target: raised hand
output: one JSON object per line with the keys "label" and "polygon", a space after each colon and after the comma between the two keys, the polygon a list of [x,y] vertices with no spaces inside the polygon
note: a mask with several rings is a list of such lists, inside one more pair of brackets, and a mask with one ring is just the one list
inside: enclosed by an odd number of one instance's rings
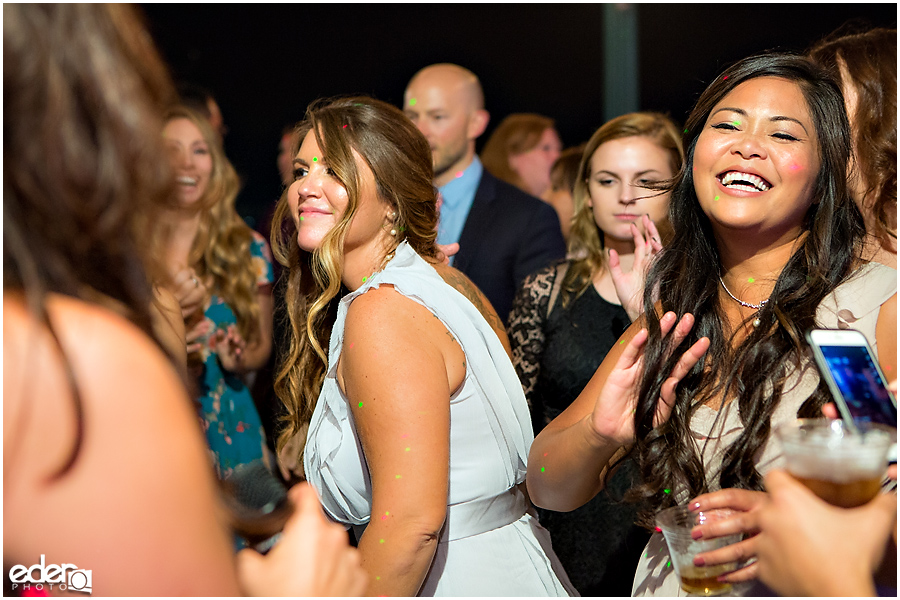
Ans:
{"label": "raised hand", "polygon": [[[605,441],[620,445],[630,445],[634,438],[634,414],[637,398],[637,391],[648,333],[646,329],[641,329],[628,344],[608,377],[600,393],[591,416],[592,427],[597,436]],[[680,358],[661,388],[661,392],[653,425],[658,426],[668,419],[675,401],[675,390],[679,382],[702,357],[709,346],[709,339],[704,337],[691,346]],[[670,347],[677,347],[689,333],[694,323],[692,314],[686,314],[679,320],[674,312],[668,312],[659,320],[663,337],[668,337],[671,331]]]}
{"label": "raised hand", "polygon": [[609,249],[609,264],[610,274],[620,302],[633,322],[642,312],[642,297],[647,274],[654,258],[662,249],[659,233],[653,221],[645,214],[642,218],[644,233],[632,222],[631,227],[635,248],[634,259],[632,270],[626,273],[622,270],[620,257],[615,250]]}

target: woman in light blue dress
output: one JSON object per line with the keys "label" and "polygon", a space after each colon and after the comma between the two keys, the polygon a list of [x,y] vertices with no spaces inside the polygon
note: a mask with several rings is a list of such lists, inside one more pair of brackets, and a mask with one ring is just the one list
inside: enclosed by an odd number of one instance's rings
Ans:
{"label": "woman in light blue dress", "polygon": [[483,295],[461,273],[440,263],[435,244],[437,213],[430,149],[425,139],[399,109],[369,98],[348,98],[312,106],[300,131],[301,148],[294,158],[295,177],[276,213],[276,223],[290,218],[294,225],[273,247],[277,258],[290,269],[286,300],[294,334],[290,352],[276,379],[276,388],[290,414],[290,424],[279,440],[279,449],[291,448],[309,425],[303,460],[307,477],[316,488],[329,516],[355,529],[364,566],[371,577],[370,595],[563,596],[575,593],[556,558],[522,486],[533,436],[524,395],[511,363],[502,323]]}

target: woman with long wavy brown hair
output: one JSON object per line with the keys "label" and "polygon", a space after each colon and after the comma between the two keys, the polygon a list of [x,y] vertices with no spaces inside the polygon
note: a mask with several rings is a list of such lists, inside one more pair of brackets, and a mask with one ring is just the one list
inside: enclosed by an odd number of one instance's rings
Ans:
{"label": "woman with long wavy brown hair", "polygon": [[189,366],[197,378],[201,416],[220,476],[225,479],[236,466],[263,459],[265,455],[265,436],[258,413],[242,376],[266,363],[272,346],[272,266],[268,246],[262,237],[247,226],[234,209],[239,186],[239,180],[209,122],[184,106],[168,110],[163,131],[177,183],[177,201],[163,218],[167,230],[162,249],[171,282],[188,282],[203,293],[204,302],[185,315]]}
{"label": "woman with long wavy brown hair", "polygon": [[[276,387],[289,412],[288,428],[279,440],[280,456],[292,437],[305,438],[304,469],[331,517],[355,528],[364,565],[373,580],[369,593],[397,596],[430,595],[567,595],[570,588],[521,488],[525,456],[531,436],[524,396],[509,358],[502,323],[479,290],[455,269],[441,264],[435,247],[437,212],[431,155],[426,139],[398,108],[370,98],[356,97],[313,103],[298,133],[302,141],[294,159],[295,179],[281,200],[273,224],[275,254],[290,270],[286,300],[293,333],[289,356],[277,375]],[[281,227],[288,217],[294,227]]]}

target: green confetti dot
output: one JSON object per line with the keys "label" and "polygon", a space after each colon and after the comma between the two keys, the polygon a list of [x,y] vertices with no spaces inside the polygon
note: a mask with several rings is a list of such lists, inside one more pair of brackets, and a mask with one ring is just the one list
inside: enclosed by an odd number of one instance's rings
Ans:
{"label": "green confetti dot", "polygon": [[364,284],[367,280],[367,277],[364,276],[362,279],[362,281]]}
{"label": "green confetti dot", "polygon": [[666,568],[670,568],[672,564],[671,561],[668,561]]}
{"label": "green confetti dot", "polygon": [[416,105],[417,101],[417,99],[415,98],[411,98],[409,101],[409,105],[412,106]]}
{"label": "green confetti dot", "polygon": [[666,494],[670,494],[671,492],[671,490],[669,489],[664,489],[664,493]]}
{"label": "green confetti dot", "polygon": [[625,340],[620,340],[619,343],[621,345],[623,345],[625,342]]}
{"label": "green confetti dot", "polygon": [[715,195],[714,201],[718,201],[720,197],[717,195],[716,197]]}
{"label": "green confetti dot", "polygon": [[380,580],[380,576],[376,576],[376,581]]}
{"label": "green confetti dot", "polygon": [[739,126],[741,125],[740,121],[737,121],[737,120],[731,123],[735,126]]}
{"label": "green confetti dot", "polygon": [[410,450],[410,448],[408,447],[404,449],[406,450],[405,451],[409,452]]}
{"label": "green confetti dot", "polygon": [[403,477],[400,475],[395,475],[395,479],[399,479]]}
{"label": "green confetti dot", "polygon": [[386,542],[385,541],[384,539],[380,539],[379,542],[380,543],[382,544]]}
{"label": "green confetti dot", "polygon": [[363,402],[359,402],[358,405],[361,409],[363,405]]}
{"label": "green confetti dot", "polygon": [[389,516],[390,515],[389,511],[386,511],[385,514],[385,516]]}
{"label": "green confetti dot", "polygon": [[688,128],[685,128],[684,131],[684,133],[688,133],[689,129],[688,131]]}
{"label": "green confetti dot", "polygon": [[313,157],[313,161],[316,162],[318,161],[317,157]]}
{"label": "green confetti dot", "polygon": [[756,280],[752,277],[751,277],[747,279],[749,283],[754,283],[755,281]]}
{"label": "green confetti dot", "polygon": [[302,216],[300,216],[299,219],[300,221],[304,221],[304,217]]}
{"label": "green confetti dot", "polygon": [[542,467],[541,470],[542,473],[545,472],[545,467]]}

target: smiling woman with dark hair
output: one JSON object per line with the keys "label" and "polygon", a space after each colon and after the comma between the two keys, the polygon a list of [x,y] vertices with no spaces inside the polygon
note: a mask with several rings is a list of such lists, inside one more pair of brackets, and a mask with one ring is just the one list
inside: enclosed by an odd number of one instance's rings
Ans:
{"label": "smiling woman with dark hair", "polygon": [[[674,181],[669,216],[675,234],[651,268],[644,295],[644,315],[627,330],[574,403],[542,431],[532,447],[527,484],[537,505],[557,510],[573,510],[594,496],[602,487],[609,467],[626,453],[636,458],[644,482],[632,494],[648,502],[641,522],[652,528],[656,512],[679,503],[702,509],[731,502],[731,507],[744,510],[757,504],[765,472],[781,464],[780,452],[769,440],[772,427],[798,416],[817,416],[828,395],[800,339],[810,327],[853,327],[865,333],[883,365],[896,365],[896,271],[858,258],[864,232],[862,218],[847,190],[845,168],[850,155],[849,127],[839,88],[818,66],[798,56],[771,54],[748,58],[727,69],[704,91],[687,122],[685,167]],[[678,595],[679,588],[661,533],[652,536],[638,566],[632,593],[639,595]],[[749,537],[735,545],[696,557],[708,565],[754,556],[755,538]],[[753,512],[743,512],[723,524],[715,536],[738,531],[753,533]],[[754,564],[722,577],[735,583],[755,577]]]}

